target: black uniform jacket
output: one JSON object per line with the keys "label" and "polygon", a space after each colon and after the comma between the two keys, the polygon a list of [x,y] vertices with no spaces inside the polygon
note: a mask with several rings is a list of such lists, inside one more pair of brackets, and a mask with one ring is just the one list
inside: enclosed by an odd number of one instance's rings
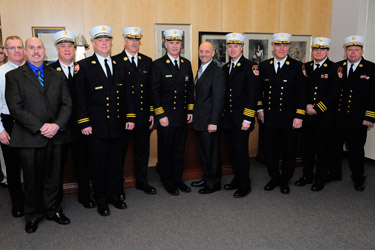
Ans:
{"label": "black uniform jacket", "polygon": [[144,129],[148,128],[150,124],[149,119],[150,115],[154,115],[153,108],[151,104],[151,83],[150,79],[151,73],[152,59],[138,52],[138,65],[136,69],[131,63],[131,58],[128,58],[124,50],[123,52],[113,57],[113,59],[121,66],[121,70],[125,71],[126,83],[131,85],[131,92],[134,98],[134,107],[136,115],[135,123],[136,123],[135,129]]}
{"label": "black uniform jacket", "polygon": [[338,72],[342,72],[343,82],[342,88],[340,93],[336,117],[335,126],[339,128],[357,129],[362,127],[363,119],[375,123],[375,64],[362,58],[359,64],[350,79],[347,78],[347,61],[345,60],[338,62]]}
{"label": "black uniform jacket", "polygon": [[259,98],[260,91],[260,87],[259,66],[255,63],[247,59],[242,55],[231,73],[229,73],[231,61],[222,66],[226,76],[226,94],[224,112],[224,116],[223,129],[241,129],[243,120],[247,120],[253,123],[254,125],[257,102]]}
{"label": "black uniform jacket", "polygon": [[125,76],[124,72],[114,59],[112,59],[113,73],[112,79],[106,77],[105,73],[100,64],[95,54],[78,62],[77,72],[74,77],[74,86],[77,108],[77,123],[81,129],[91,126],[95,137],[102,138],[112,138],[122,136],[125,130],[125,121],[135,122],[135,116],[133,100],[133,96],[131,93],[131,85],[125,81]]}
{"label": "black uniform jacket", "polygon": [[[66,79],[63,74],[45,65],[44,68],[44,89],[41,85],[37,77],[26,62],[24,65],[6,74],[6,87],[5,96],[11,114],[15,121],[11,136],[10,146],[15,147],[28,147],[32,148],[45,147],[49,140],[55,145],[60,145],[71,141],[70,129],[67,125],[71,115],[72,103]],[[55,123],[61,128],[51,140],[47,138],[40,133],[40,129],[44,123]]]}
{"label": "black uniform jacket", "polygon": [[318,113],[312,116],[306,115],[304,120],[304,124],[308,123],[315,126],[322,127],[332,127],[333,123],[334,115],[337,109],[337,103],[341,88],[342,84],[342,79],[337,71],[338,68],[336,64],[327,58],[321,66],[321,67],[314,71],[314,61],[306,62],[305,67],[307,78],[307,104],[311,104],[314,105],[314,110]]}
{"label": "black uniform jacket", "polygon": [[193,115],[193,128],[198,131],[207,131],[208,125],[211,124],[219,126],[221,122],[222,113],[224,108],[225,93],[226,89],[225,75],[223,70],[219,67],[212,61],[207,67],[201,76],[196,82],[195,91],[196,91],[195,100],[194,110]]}
{"label": "black uniform jacket", "polygon": [[274,67],[274,59],[272,58],[261,62],[260,67],[260,73],[262,85],[262,100],[258,103],[260,108],[264,108],[264,124],[270,127],[287,128],[292,126],[294,118],[304,119],[306,111],[306,76],[303,74],[306,72],[302,63],[288,56],[283,66],[277,74],[276,73]]}
{"label": "black uniform jacket", "polygon": [[152,68],[152,97],[156,118],[156,122],[159,123],[159,118],[168,117],[169,123],[169,127],[178,127],[185,126],[187,122],[187,113],[192,114],[194,106],[194,87],[192,70],[190,61],[180,56],[180,66],[179,70],[175,69],[173,62],[171,62],[167,54],[154,62]]}

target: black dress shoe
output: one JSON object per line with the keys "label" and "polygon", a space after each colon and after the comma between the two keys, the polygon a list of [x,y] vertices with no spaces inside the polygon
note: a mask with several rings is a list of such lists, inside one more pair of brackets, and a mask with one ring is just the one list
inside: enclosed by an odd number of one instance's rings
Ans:
{"label": "black dress shoe", "polygon": [[113,205],[115,208],[120,209],[125,209],[127,208],[127,204],[122,200],[118,199],[113,199],[108,202],[108,203]]}
{"label": "black dress shoe", "polygon": [[208,194],[221,190],[221,185],[216,185],[218,186],[210,187],[207,186],[201,189],[200,188],[198,192],[201,194]]}
{"label": "black dress shoe", "polygon": [[165,190],[170,194],[174,196],[180,195],[179,194],[179,192],[177,188],[173,186],[164,186]]}
{"label": "black dress shoe", "polygon": [[325,184],[324,182],[320,181],[315,181],[312,186],[311,189],[312,191],[316,191],[316,192],[320,191],[324,188]]}
{"label": "black dress shoe", "polygon": [[288,184],[285,184],[280,186],[280,190],[282,194],[289,194],[290,193],[290,189]]}
{"label": "black dress shoe", "polygon": [[303,175],[300,179],[295,182],[295,186],[302,186],[300,187],[307,185],[307,184],[311,184],[313,183],[313,179],[312,178],[308,178],[304,176]]}
{"label": "black dress shoe", "polygon": [[244,187],[239,187],[236,191],[233,196],[236,198],[242,198],[248,195],[251,191],[251,187],[247,187],[243,188]]}
{"label": "black dress shoe", "polygon": [[57,211],[53,216],[54,217],[47,218],[48,220],[52,220],[58,223],[58,224],[65,225],[69,224],[70,223],[70,219],[64,215],[61,211]]}
{"label": "black dress shoe", "polygon": [[31,221],[27,221],[25,227],[25,231],[28,233],[34,233],[38,228],[38,224],[40,220],[29,220]]}
{"label": "black dress shoe", "polygon": [[102,216],[106,216],[110,215],[110,211],[108,205],[104,204],[105,205],[98,205],[97,209],[99,214]]}
{"label": "black dress shoe", "polygon": [[79,203],[80,203],[86,208],[95,208],[96,206],[95,202],[91,199],[90,198],[88,199],[79,199]]}
{"label": "black dress shoe", "polygon": [[191,186],[194,187],[205,187],[206,183],[204,180],[198,180],[200,181],[195,181],[191,183]]}
{"label": "black dress shoe", "polygon": [[191,188],[186,185],[187,184],[181,183],[179,184],[178,184],[177,188],[181,191],[186,193],[190,193],[191,192]]}
{"label": "black dress shoe", "polygon": [[239,187],[238,184],[231,182],[228,184],[224,185],[223,189],[224,188],[226,190],[234,190],[238,188]]}
{"label": "black dress shoe", "polygon": [[271,191],[276,188],[276,187],[280,185],[278,182],[272,180],[266,184],[264,188],[265,191]]}
{"label": "black dress shoe", "polygon": [[365,189],[365,182],[363,181],[356,181],[354,184],[355,190],[360,191],[364,191]]}
{"label": "black dress shoe", "polygon": [[11,211],[13,217],[22,217],[24,214],[24,210],[23,208],[19,208],[13,207]]}
{"label": "black dress shoe", "polygon": [[148,184],[147,183],[145,184],[136,185],[136,189],[141,190],[147,194],[148,194],[152,195],[157,193],[156,189]]}

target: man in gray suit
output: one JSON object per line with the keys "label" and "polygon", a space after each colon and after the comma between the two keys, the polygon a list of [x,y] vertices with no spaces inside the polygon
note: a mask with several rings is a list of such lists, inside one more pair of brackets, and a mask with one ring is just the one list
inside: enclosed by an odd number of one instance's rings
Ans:
{"label": "man in gray suit", "polygon": [[195,107],[193,113],[194,120],[193,127],[196,132],[198,148],[204,172],[204,176],[200,181],[192,182],[192,187],[204,187],[199,190],[199,194],[206,194],[221,190],[221,163],[219,154],[220,150],[220,135],[218,127],[220,125],[221,115],[224,109],[226,84],[225,83],[225,75],[223,70],[212,61],[215,52],[211,43],[207,42],[203,42],[199,48],[199,57],[201,61],[201,65],[196,76],[196,94]]}
{"label": "man in gray suit", "polygon": [[25,196],[26,232],[31,233],[35,232],[41,219],[46,215],[47,219],[55,221],[60,224],[69,224],[70,220],[62,212],[59,196],[59,192],[62,184],[62,165],[65,147],[70,138],[69,130],[67,126],[70,118],[72,104],[66,80],[64,74],[44,65],[45,49],[43,42],[39,38],[33,37],[27,40],[25,44],[25,51],[27,62],[22,66],[6,74],[6,87],[5,96],[11,115],[15,121],[11,137],[10,146],[17,148],[20,162],[24,174]]}

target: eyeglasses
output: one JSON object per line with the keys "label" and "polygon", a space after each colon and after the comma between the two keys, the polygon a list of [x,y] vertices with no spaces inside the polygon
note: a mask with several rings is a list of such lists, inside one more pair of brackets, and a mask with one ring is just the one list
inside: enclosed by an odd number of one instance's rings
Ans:
{"label": "eyeglasses", "polygon": [[10,50],[11,51],[15,51],[17,49],[18,50],[22,50],[25,48],[21,46],[14,47],[16,46],[11,46],[13,47],[7,47],[6,49]]}

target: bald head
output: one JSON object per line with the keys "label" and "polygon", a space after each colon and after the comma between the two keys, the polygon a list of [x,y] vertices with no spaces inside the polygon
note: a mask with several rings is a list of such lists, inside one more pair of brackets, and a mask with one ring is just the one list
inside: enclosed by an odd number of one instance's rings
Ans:
{"label": "bald head", "polygon": [[41,66],[43,63],[45,55],[45,48],[43,43],[42,40],[36,37],[32,37],[28,39],[27,39],[25,43],[25,54],[28,62],[32,64],[37,67]]}
{"label": "bald head", "polygon": [[199,57],[201,61],[202,65],[203,65],[211,61],[215,53],[213,46],[210,42],[203,42],[199,47]]}

